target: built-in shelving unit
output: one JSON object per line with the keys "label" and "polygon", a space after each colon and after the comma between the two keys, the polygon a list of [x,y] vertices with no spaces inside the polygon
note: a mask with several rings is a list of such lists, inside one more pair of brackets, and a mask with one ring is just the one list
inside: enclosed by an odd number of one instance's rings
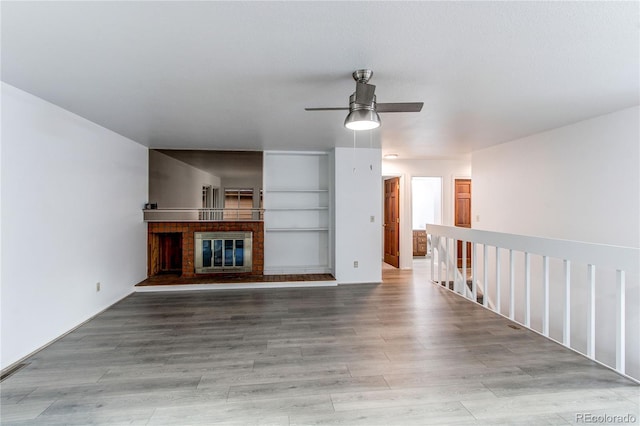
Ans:
{"label": "built-in shelving unit", "polygon": [[286,273],[331,273],[329,250],[329,234],[331,205],[330,200],[329,157],[327,152],[294,152],[266,151],[264,155],[263,179],[265,216],[265,273],[281,274]]}

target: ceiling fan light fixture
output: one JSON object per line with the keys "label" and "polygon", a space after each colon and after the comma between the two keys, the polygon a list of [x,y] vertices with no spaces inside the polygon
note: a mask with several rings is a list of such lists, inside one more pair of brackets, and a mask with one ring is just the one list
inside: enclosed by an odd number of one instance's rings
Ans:
{"label": "ceiling fan light fixture", "polygon": [[345,120],[344,125],[347,129],[358,131],[361,130],[369,130],[374,129],[380,127],[380,118],[377,112],[373,110],[365,109],[358,109],[350,111]]}

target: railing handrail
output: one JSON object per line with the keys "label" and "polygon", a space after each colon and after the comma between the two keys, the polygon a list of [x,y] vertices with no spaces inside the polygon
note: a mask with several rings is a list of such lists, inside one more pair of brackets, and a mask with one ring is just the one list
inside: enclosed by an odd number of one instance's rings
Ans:
{"label": "railing handrail", "polygon": [[157,208],[155,209],[143,209],[143,212],[173,211],[174,212],[188,212],[209,211],[252,211],[261,212],[266,209],[260,208]]}
{"label": "railing handrail", "polygon": [[497,232],[450,226],[427,224],[427,234],[434,234],[453,239],[478,243],[508,249],[573,261],[578,263],[595,264],[619,270],[624,270],[631,274],[637,274],[640,270],[640,248],[601,244],[568,240],[546,238]]}
{"label": "railing handrail", "polygon": [[177,221],[184,222],[260,222],[264,221],[264,209],[260,208],[181,208],[172,207],[166,208],[143,209],[144,222],[164,222],[169,221],[173,222]]}

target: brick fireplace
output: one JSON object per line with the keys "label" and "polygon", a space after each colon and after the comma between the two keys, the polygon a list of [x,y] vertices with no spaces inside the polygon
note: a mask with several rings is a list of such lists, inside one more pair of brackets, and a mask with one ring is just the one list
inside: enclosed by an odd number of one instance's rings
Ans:
{"label": "brick fireplace", "polygon": [[148,222],[148,278],[166,272],[178,272],[183,277],[195,277],[195,246],[194,233],[199,232],[251,232],[253,241],[252,246],[252,272],[236,272],[240,274],[262,275],[264,266],[264,229],[262,221],[225,222]]}

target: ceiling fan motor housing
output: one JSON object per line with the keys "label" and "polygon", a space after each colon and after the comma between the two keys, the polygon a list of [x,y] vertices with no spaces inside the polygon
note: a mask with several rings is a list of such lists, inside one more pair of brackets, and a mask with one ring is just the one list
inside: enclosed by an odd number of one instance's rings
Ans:
{"label": "ceiling fan motor housing", "polygon": [[356,102],[356,94],[354,91],[354,93],[350,95],[349,102],[349,107],[350,111],[359,110],[372,110],[372,111],[376,109],[376,97],[374,94],[372,102],[369,104],[360,103]]}

